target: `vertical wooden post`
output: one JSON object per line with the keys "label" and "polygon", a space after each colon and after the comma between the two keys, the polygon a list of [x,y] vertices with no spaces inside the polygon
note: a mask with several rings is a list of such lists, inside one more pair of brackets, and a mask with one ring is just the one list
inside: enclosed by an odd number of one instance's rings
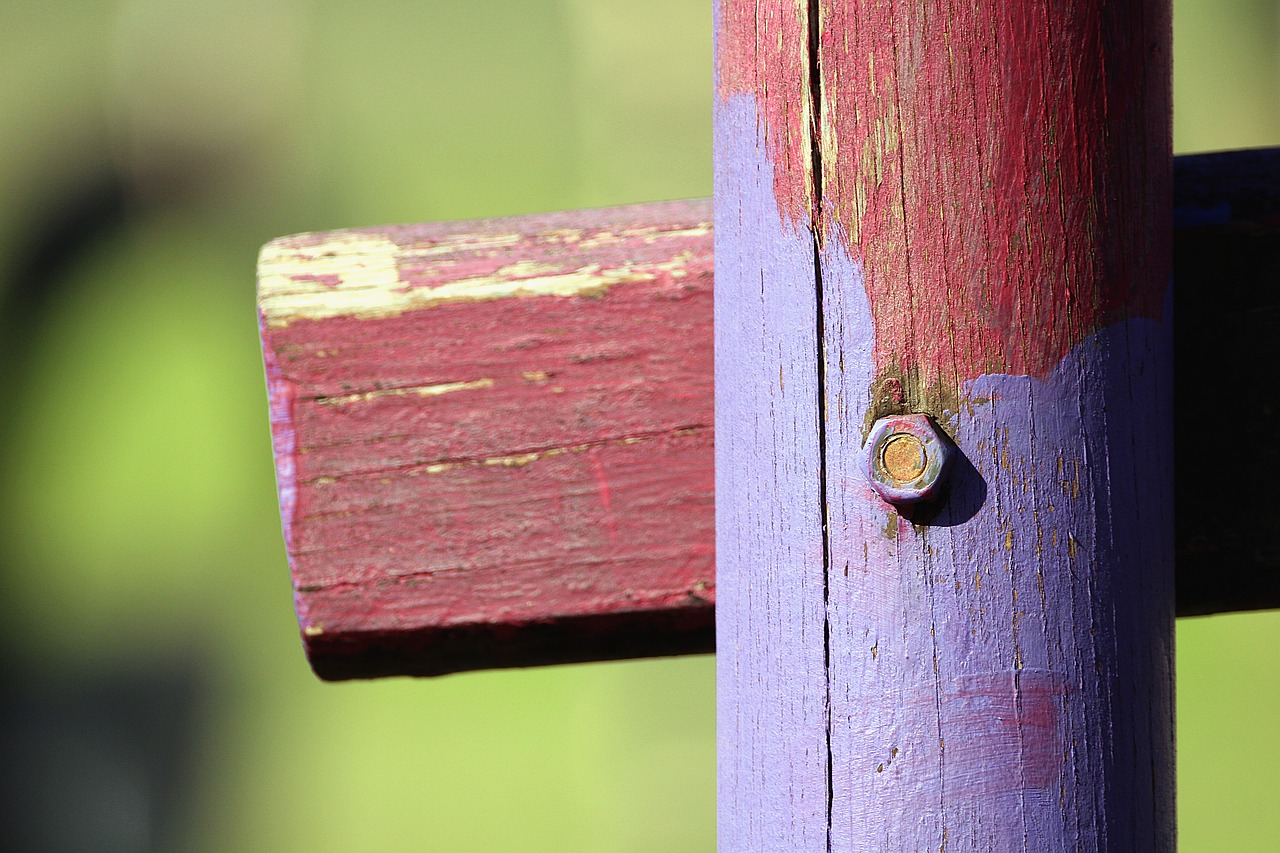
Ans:
{"label": "vertical wooden post", "polygon": [[[1173,850],[1174,844],[1170,310],[1170,10],[1168,0],[1069,0],[1065,2],[833,0],[772,4],[719,0],[716,11],[716,413],[720,846],[725,851]],[[863,441],[877,417],[904,412],[928,413],[954,441],[959,456],[942,499],[905,515],[876,496],[863,473]]]}

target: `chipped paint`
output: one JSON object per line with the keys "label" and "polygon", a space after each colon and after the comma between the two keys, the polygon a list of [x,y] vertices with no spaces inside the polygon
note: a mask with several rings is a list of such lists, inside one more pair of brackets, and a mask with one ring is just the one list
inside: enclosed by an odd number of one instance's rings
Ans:
{"label": "chipped paint", "polygon": [[[683,278],[695,256],[689,252],[688,243],[711,236],[710,222],[682,228],[656,227],[553,233],[554,242],[572,244],[578,264],[559,256],[554,262],[518,257],[522,240],[529,253],[545,254],[546,234],[452,235],[434,244],[406,243],[391,234],[374,231],[353,231],[285,238],[264,246],[259,259],[258,304],[266,325],[279,329],[294,321],[346,317],[374,320],[443,304],[545,296],[567,298],[597,297],[619,284]],[[633,261],[624,247],[639,243],[651,260]],[[587,259],[607,255],[606,247],[617,257],[610,262],[593,262]],[[665,258],[654,251],[671,246]],[[494,263],[503,257],[517,260]]]}
{"label": "chipped paint", "polygon": [[380,389],[343,395],[315,398],[317,403],[326,406],[343,406],[390,397],[406,397],[410,396],[431,397],[460,391],[492,388],[495,382],[491,377],[476,380],[399,388]]}
{"label": "chipped paint", "polygon": [[439,474],[467,466],[521,468],[536,462],[570,453],[581,453],[607,446],[625,446],[672,436],[687,436],[708,428],[703,426],[677,428],[667,431],[639,435],[621,436],[602,440],[545,448],[524,452],[487,457],[461,459],[435,462],[417,466],[407,473],[411,476],[415,474]]}

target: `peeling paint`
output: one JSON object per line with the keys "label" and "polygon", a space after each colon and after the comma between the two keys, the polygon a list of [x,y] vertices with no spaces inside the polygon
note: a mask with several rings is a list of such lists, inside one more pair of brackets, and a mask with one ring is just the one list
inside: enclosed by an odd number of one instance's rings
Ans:
{"label": "peeling paint", "polygon": [[491,377],[476,380],[399,388],[380,389],[343,395],[316,398],[316,402],[325,406],[343,406],[363,402],[367,402],[386,397],[403,397],[408,396],[431,397],[460,391],[490,388],[494,386],[494,381]]}

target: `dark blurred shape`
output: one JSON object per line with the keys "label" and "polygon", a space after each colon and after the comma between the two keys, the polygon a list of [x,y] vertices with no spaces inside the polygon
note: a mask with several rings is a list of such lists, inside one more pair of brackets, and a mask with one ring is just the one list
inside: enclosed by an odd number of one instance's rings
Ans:
{"label": "dark blurred shape", "polygon": [[132,671],[98,671],[68,680],[66,674],[56,683],[7,671],[0,690],[0,850],[34,853],[171,850],[180,834],[182,817],[187,814],[187,779],[191,776],[202,689],[198,666],[183,666]]}
{"label": "dark blurred shape", "polygon": [[[26,233],[19,235],[11,267],[0,274],[0,351],[4,370],[19,381],[31,372],[25,368],[33,344],[49,319],[52,309],[74,285],[74,279],[66,274],[87,253],[120,233],[134,213],[126,183],[115,170],[99,169],[45,201],[44,215],[33,215]],[[8,416],[0,415],[0,423],[7,423],[15,413],[10,406]]]}
{"label": "dark blurred shape", "polygon": [[[199,734],[206,670],[201,661],[186,658],[165,669],[149,661],[133,669],[98,667],[91,672],[27,671],[5,664],[14,656],[0,646],[0,850],[33,853],[72,851],[147,851],[173,849],[180,833],[188,781],[193,775],[193,748]],[[55,315],[87,280],[74,273],[87,256],[112,241],[121,240],[143,217],[157,214],[165,204],[191,201],[183,192],[141,203],[134,183],[116,168],[68,163],[48,180],[39,206],[17,238],[6,269],[0,269],[0,374],[6,386],[6,405],[0,408],[0,448],[24,416],[30,391],[40,375],[35,361]],[[38,566],[17,567],[9,543],[0,538],[0,591],[9,572],[38,570]],[[173,184],[208,189],[200,174],[173,175]],[[11,603],[0,594],[0,618]],[[4,454],[0,452],[0,477],[5,477]]]}
{"label": "dark blurred shape", "polygon": [[[1280,469],[1280,405],[1273,393],[1278,364],[1276,343],[1280,338],[1280,186],[1280,148],[1175,158],[1175,425],[1176,514],[1178,616],[1280,607],[1280,506],[1268,479]],[[1247,447],[1251,458],[1248,471],[1223,465],[1222,447],[1232,444]]]}

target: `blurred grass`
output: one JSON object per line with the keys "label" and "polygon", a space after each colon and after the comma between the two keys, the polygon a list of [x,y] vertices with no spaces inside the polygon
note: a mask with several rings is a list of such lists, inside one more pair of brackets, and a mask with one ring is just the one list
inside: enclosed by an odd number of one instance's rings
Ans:
{"label": "blurred grass", "polygon": [[[0,13],[0,270],[10,269],[35,226],[80,184],[122,174],[137,202],[117,229],[74,259],[46,322],[33,330],[34,357],[0,446],[0,642],[23,669],[71,681],[90,671],[187,664],[206,668],[211,682],[177,847],[194,850],[709,850],[714,848],[714,673],[710,657],[338,685],[316,683],[301,657],[277,519],[253,303],[253,265],[258,245],[280,234],[342,226],[471,217],[710,194],[710,7],[704,0],[534,0],[472,4],[215,0],[197,5],[142,0],[57,4],[7,0]],[[1179,623],[1180,832],[1183,851],[1270,851],[1280,836],[1280,729],[1273,724],[1280,693],[1280,613],[1189,620]],[[1176,5],[1176,146],[1179,151],[1280,144],[1280,19],[1275,2],[1180,0]]]}

